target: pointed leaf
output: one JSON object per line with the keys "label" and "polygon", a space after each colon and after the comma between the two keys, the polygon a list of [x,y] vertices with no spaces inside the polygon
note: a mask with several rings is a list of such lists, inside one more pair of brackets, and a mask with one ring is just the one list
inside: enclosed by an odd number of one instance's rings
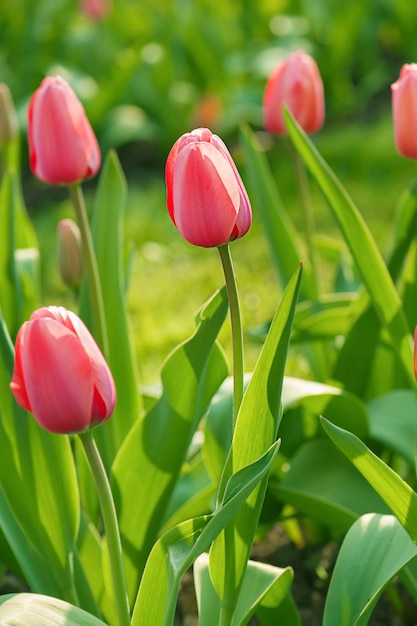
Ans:
{"label": "pointed leaf", "polygon": [[[162,375],[163,394],[145,416],[136,423],[122,445],[114,463],[111,477],[119,518],[122,542],[125,547],[125,564],[130,598],[134,599],[142,572],[149,553],[162,526],[168,504],[194,432],[211,398],[227,374],[224,356],[214,343],[228,310],[227,294],[224,287],[207,303],[200,314],[196,333],[172,353],[163,366]],[[137,506],[138,502],[146,503],[146,506]]]}
{"label": "pointed leaf", "polygon": [[335,217],[347,242],[363,281],[367,288],[381,323],[388,330],[394,347],[397,351],[402,365],[411,385],[416,386],[412,370],[413,354],[410,333],[399,296],[385,264],[374,240],[363,218],[344,188],[314,146],[309,138],[294,120],[289,111],[285,109],[284,114],[290,138],[327,199]]}
{"label": "pointed leaf", "polygon": [[[260,456],[276,438],[281,414],[281,394],[287,353],[301,278],[301,265],[284,293],[252,376],[245,392],[238,415],[231,447],[225,468],[219,492],[219,499],[223,496],[224,483],[228,477]],[[266,479],[251,495],[244,507],[225,531],[215,540],[210,553],[210,572],[217,592],[222,599],[227,593],[230,606],[235,605],[246,567],[257,526],[265,494]]]}
{"label": "pointed leaf", "polygon": [[201,517],[183,522],[166,533],[156,542],[148,559],[135,606],[131,626],[147,626],[152,623],[167,626],[172,625],[181,577],[199,555],[206,550],[226,525],[267,473],[278,449],[277,441],[263,456],[231,477],[226,486],[224,502],[214,512],[211,516]]}
{"label": "pointed leaf", "polygon": [[322,418],[322,426],[329,437],[350,460],[382,498],[409,534],[413,541],[417,544],[417,495],[401,477],[370,450],[366,447],[364,443],[354,435],[338,427]]}

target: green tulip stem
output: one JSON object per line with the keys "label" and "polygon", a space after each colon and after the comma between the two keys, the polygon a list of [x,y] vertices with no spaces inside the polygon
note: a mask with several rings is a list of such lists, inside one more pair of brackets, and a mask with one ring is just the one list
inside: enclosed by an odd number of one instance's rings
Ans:
{"label": "green tulip stem", "polygon": [[232,338],[233,374],[233,425],[235,425],[237,416],[243,396],[244,388],[243,338],[241,317],[236,278],[231,256],[229,245],[218,246],[218,249],[222,263],[225,279],[228,296],[230,314]]}
{"label": "green tulip stem", "polygon": [[319,282],[318,278],[316,257],[314,245],[315,221],[311,201],[309,185],[307,174],[304,164],[298,152],[294,150],[294,155],[295,167],[299,191],[302,213],[304,224],[307,249],[312,270],[313,279],[315,284],[316,292],[318,287]]}
{"label": "green tulip stem", "polygon": [[82,189],[80,184],[69,185],[69,193],[74,209],[81,234],[83,254],[86,270],[93,321],[94,335],[105,357],[108,358],[108,344],[106,327],[104,309],[104,305],[100,279],[96,257]]}
{"label": "green tulip stem", "polygon": [[121,544],[117,516],[110,484],[97,446],[91,431],[87,431],[78,435],[80,439],[85,451],[95,484],[101,510],[106,537],[109,556],[118,626],[131,626],[129,603],[127,594]]}

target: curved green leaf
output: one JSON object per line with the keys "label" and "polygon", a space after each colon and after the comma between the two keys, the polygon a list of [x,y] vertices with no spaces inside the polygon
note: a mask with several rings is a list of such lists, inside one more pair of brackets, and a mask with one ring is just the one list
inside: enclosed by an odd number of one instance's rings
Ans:
{"label": "curved green leaf", "polygon": [[394,347],[398,353],[401,362],[410,384],[414,389],[416,383],[414,377],[412,368],[413,358],[412,343],[407,321],[404,314],[401,301],[391,277],[374,240],[363,218],[344,188],[312,143],[307,134],[303,132],[288,110],[284,110],[284,115],[290,138],[297,150],[327,199],[335,217],[347,242],[363,281],[367,288],[381,323],[388,330]]}
{"label": "curved green leaf", "polygon": [[417,544],[417,495],[406,482],[377,456],[359,439],[349,432],[338,427],[322,418],[322,426],[329,437],[350,460],[385,502],[409,534],[413,541]]}
{"label": "curved green leaf", "polygon": [[[261,611],[262,607],[268,612],[270,618],[274,616],[275,624],[280,622],[280,615],[283,602],[288,597],[293,579],[293,572],[291,568],[278,568],[266,563],[252,561],[248,561],[248,565],[243,579],[241,591],[232,622],[232,626],[244,626],[255,612]],[[208,554],[204,553],[194,563],[194,577],[199,617],[199,626],[210,626],[219,623],[220,611],[220,602],[210,579]],[[285,622],[286,626],[294,626],[302,624],[294,611],[293,619],[289,619],[287,614]]]}
{"label": "curved green leaf", "polygon": [[388,515],[366,514],[354,523],[344,539],[330,583],[325,606],[323,626],[365,626],[380,595],[392,578],[412,559],[417,556],[417,547],[394,516]]}
{"label": "curved green leaf", "polygon": [[[276,439],[281,416],[281,396],[287,352],[291,335],[292,325],[301,279],[301,265],[284,293],[252,376],[246,389],[237,419],[232,442],[219,491],[219,499],[223,497],[224,484],[231,474],[236,472],[258,458],[270,445]],[[236,603],[252,545],[264,499],[267,479],[251,495],[248,501],[230,525],[215,541],[210,552],[210,571],[215,589],[221,598],[227,596],[230,607]]]}
{"label": "curved green leaf", "polygon": [[149,556],[143,576],[133,614],[132,626],[147,626],[152,623],[161,626],[172,626],[179,587],[182,576],[200,554],[206,550],[243,504],[250,494],[263,479],[267,473],[278,449],[279,442],[275,442],[265,454],[250,465],[232,475],[226,486],[224,500],[211,516],[201,517],[183,522],[166,533],[156,542]]}
{"label": "curved green leaf", "polygon": [[12,594],[0,596],[0,623],[16,626],[56,626],[107,626],[104,622],[79,608],[61,600],[49,596],[25,593],[17,594]]}
{"label": "curved green leaf", "polygon": [[111,480],[118,510],[130,599],[134,599],[147,557],[163,524],[166,510],[194,433],[204,413],[211,398],[228,373],[223,354],[214,343],[227,313],[228,304],[226,291],[224,287],[213,296],[201,311],[196,332],[190,339],[175,349],[164,364],[162,372],[163,394],[145,416],[136,423],[122,445],[113,465]]}

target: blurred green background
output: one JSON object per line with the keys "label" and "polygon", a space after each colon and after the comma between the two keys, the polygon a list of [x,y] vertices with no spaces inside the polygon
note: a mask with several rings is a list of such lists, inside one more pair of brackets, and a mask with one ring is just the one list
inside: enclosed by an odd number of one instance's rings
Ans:
{"label": "blurred green background", "polygon": [[[266,79],[281,56],[302,47],[317,60],[323,79],[326,97],[326,126],[313,140],[355,200],[383,251],[389,248],[396,203],[401,191],[413,181],[417,166],[396,154],[392,134],[390,84],[397,79],[402,63],[417,61],[417,4],[408,0],[351,0],[346,3],[335,0],[222,0],[113,0],[110,15],[101,22],[93,22],[80,12],[78,0],[2,0],[0,7],[0,80],[8,84],[15,100],[22,131],[22,175],[26,202],[38,234],[42,251],[44,298],[49,303],[72,305],[73,297],[61,282],[56,267],[55,229],[59,218],[73,215],[64,189],[50,189],[35,180],[28,171],[25,140],[26,110],[29,98],[46,74],[60,74],[69,81],[83,102],[104,153],[116,147],[130,186],[126,222],[126,242],[134,251],[130,277],[129,303],[140,369],[145,382],[154,379],[167,352],[193,331],[193,314],[223,281],[216,251],[195,249],[181,239],[170,221],[165,208],[164,169],[167,153],[179,135],[199,126],[208,126],[226,141],[245,180],[244,166],[239,148],[239,127],[248,122],[257,132],[270,160],[285,207],[299,230],[303,230],[290,149],[284,139],[273,140],[262,131],[262,96]],[[255,212],[253,227],[246,237],[232,245],[241,294],[244,324],[247,329],[265,323],[275,310],[281,292],[271,266],[266,242]],[[318,234],[323,237],[338,235],[323,199],[312,186]],[[246,338],[247,370],[252,367],[260,346]],[[84,186],[90,204],[95,181]],[[228,330],[225,326],[223,339],[228,350]]]}

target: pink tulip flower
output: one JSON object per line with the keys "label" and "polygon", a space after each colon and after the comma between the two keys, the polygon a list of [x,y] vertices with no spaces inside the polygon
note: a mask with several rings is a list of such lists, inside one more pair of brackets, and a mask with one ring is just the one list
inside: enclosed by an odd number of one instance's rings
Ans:
{"label": "pink tulip flower", "polygon": [[272,134],[283,135],[287,133],[282,111],[284,103],[305,132],[317,132],[323,126],[325,116],[324,90],[319,70],[313,58],[304,51],[300,50],[289,55],[277,66],[268,79],[265,89],[263,103],[265,129]]}
{"label": "pink tulip flower", "polygon": [[399,153],[404,156],[410,158],[417,158],[417,64],[404,64],[401,70],[399,78],[395,83],[391,85],[394,132],[396,147]]}
{"label": "pink tulip flower", "polygon": [[45,78],[41,85],[33,95],[29,105],[28,114],[28,138],[30,162],[30,166],[34,175],[45,182],[53,185],[72,184],[93,176],[98,172],[101,162],[100,151],[97,140],[86,116],[83,106],[72,89],[66,81],[58,76]]}
{"label": "pink tulip flower", "polygon": [[90,19],[98,21],[104,19],[108,14],[110,10],[110,0],[81,0],[80,5],[82,12]]}
{"label": "pink tulip flower", "polygon": [[84,431],[108,419],[114,410],[116,398],[115,386],[108,365],[89,331],[77,315],[61,307],[47,307],[35,311],[28,322],[23,324],[17,335],[14,370],[10,388],[18,404],[23,408],[31,412],[38,423],[47,430],[54,433],[71,433]]}
{"label": "pink tulip flower", "polygon": [[243,183],[232,158],[223,141],[206,128],[200,128],[181,136],[174,145],[169,154],[166,167],[167,207],[172,220],[183,237],[191,244],[203,247],[215,247],[224,245],[230,241],[243,236],[249,229],[252,219],[251,205]]}

